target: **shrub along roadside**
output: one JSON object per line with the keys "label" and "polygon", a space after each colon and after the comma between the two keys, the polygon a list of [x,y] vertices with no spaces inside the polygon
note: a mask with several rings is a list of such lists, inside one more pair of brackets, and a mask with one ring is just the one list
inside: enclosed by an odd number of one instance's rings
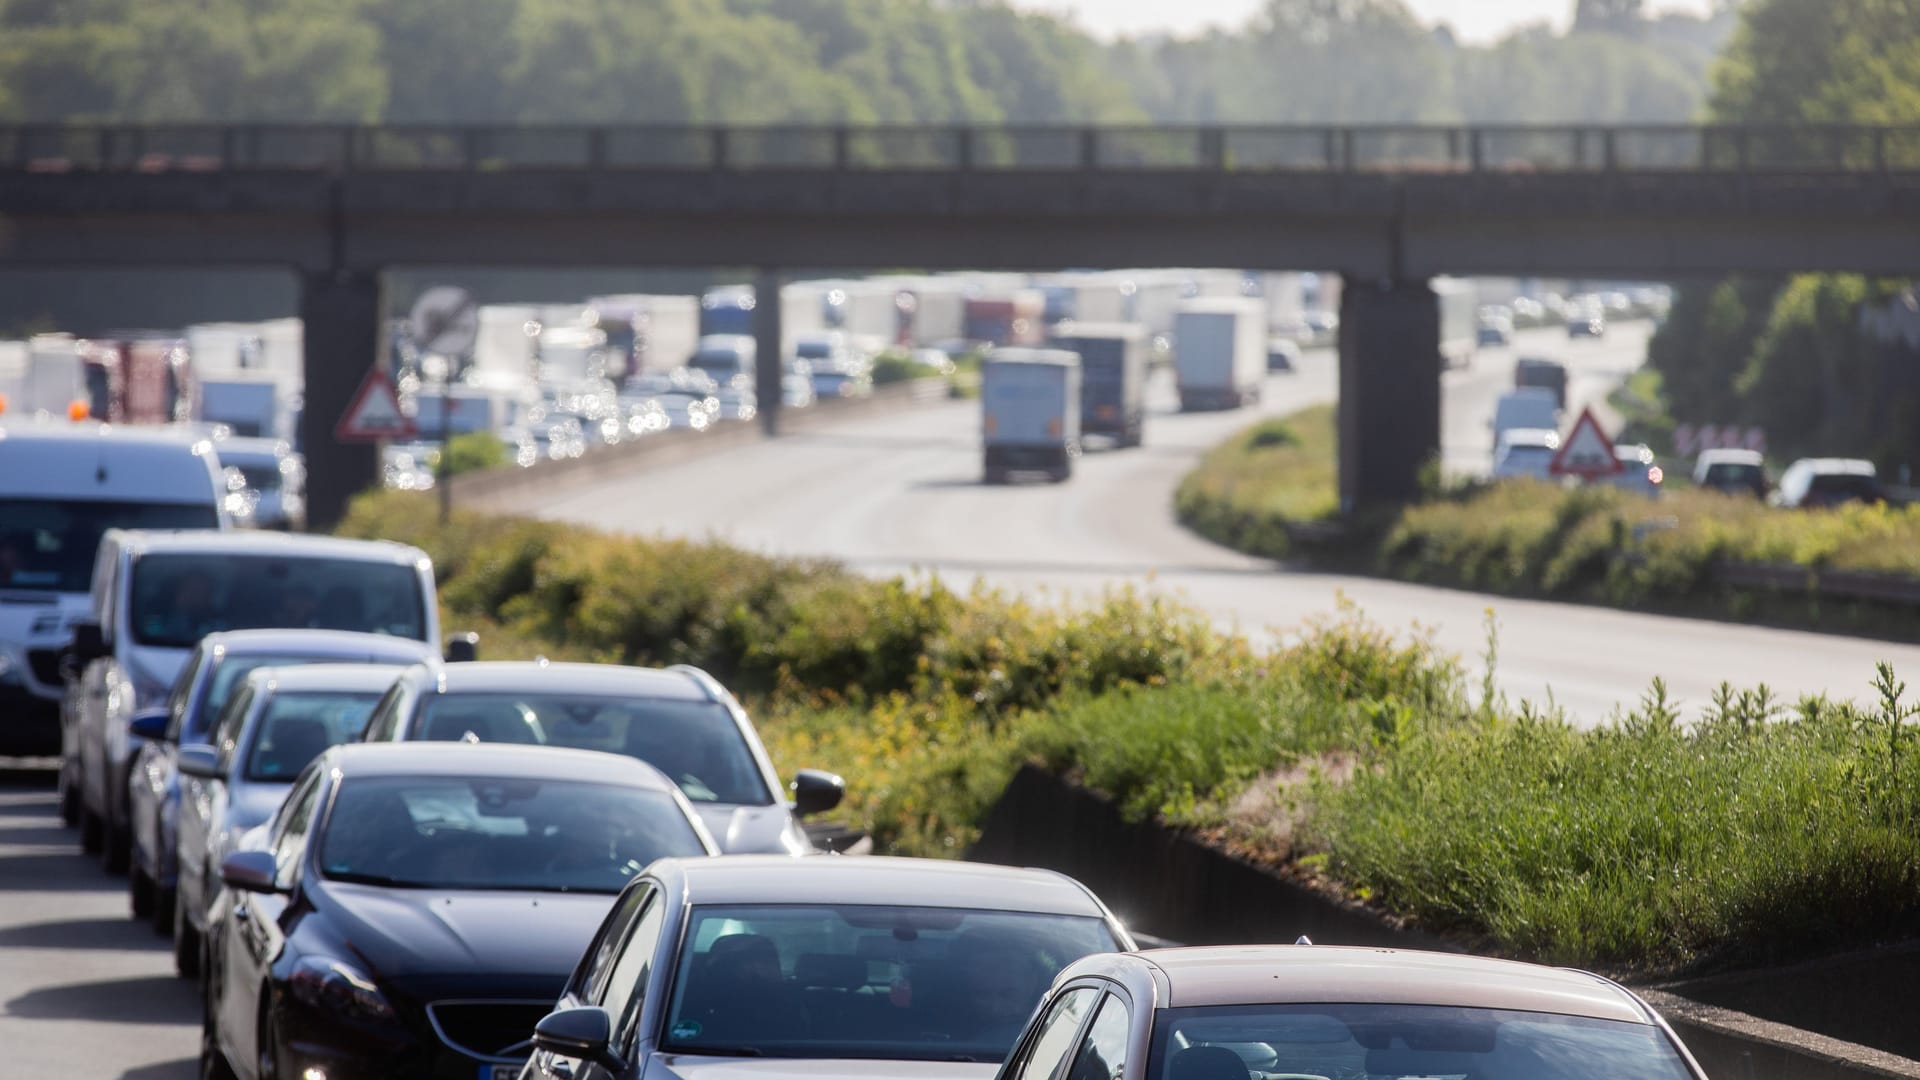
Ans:
{"label": "shrub along roadside", "polygon": [[1337,545],[1300,543],[1333,515],[1335,481],[1331,408],[1317,407],[1280,420],[1256,422],[1211,452],[1181,482],[1175,504],[1181,521],[1212,540],[1249,553],[1271,557],[1303,555],[1322,563],[1420,582],[1504,593],[1903,637],[1920,634],[1911,612],[1831,597],[1812,592],[1773,592],[1724,586],[1716,571],[1724,564],[1756,564],[1920,578],[1920,507],[1858,506],[1808,511],[1776,509],[1750,499],[1681,487],[1653,500],[1613,487],[1570,488],[1525,481],[1470,485],[1439,493],[1384,520],[1351,522]]}
{"label": "shrub along roadside", "polygon": [[[1767,952],[1868,941],[1920,928],[1920,746],[1890,679],[1881,709],[1866,712],[1809,701],[1787,711],[1761,693],[1725,696],[1699,731],[1682,730],[1658,696],[1615,727],[1590,732],[1474,692],[1457,661],[1369,626],[1354,613],[1303,630],[1289,647],[1262,654],[1177,607],[1122,594],[1093,609],[1063,614],[990,592],[957,594],[923,582],[861,579],[829,564],[767,559],[720,545],[620,538],[550,523],[463,514],[441,529],[425,496],[379,495],[357,504],[346,529],[416,543],[435,556],[450,627],[484,626],[487,655],[701,663],[743,691],[782,774],[807,765],[833,769],[849,779],[848,814],[890,853],[961,856],[1016,768],[1033,760],[1114,798],[1130,814],[1205,829],[1234,824],[1230,808],[1265,789],[1265,822],[1238,822],[1235,847],[1256,858],[1314,874],[1392,913],[1496,951],[1626,971],[1664,971]],[[1339,784],[1315,773],[1321,761],[1343,762]]]}

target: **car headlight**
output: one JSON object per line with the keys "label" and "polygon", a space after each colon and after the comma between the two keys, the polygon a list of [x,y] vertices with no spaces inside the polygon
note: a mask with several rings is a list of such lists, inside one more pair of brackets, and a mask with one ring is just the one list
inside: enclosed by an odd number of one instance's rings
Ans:
{"label": "car headlight", "polygon": [[295,999],[312,1008],[358,1020],[389,1021],[395,1018],[394,1010],[370,978],[344,962],[317,957],[303,957],[295,965],[289,977],[289,990]]}

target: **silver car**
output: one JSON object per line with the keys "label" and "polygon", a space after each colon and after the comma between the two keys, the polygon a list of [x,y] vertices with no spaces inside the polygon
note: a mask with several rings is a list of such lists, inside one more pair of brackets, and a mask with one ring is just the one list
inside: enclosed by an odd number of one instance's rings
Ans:
{"label": "silver car", "polygon": [[239,848],[239,837],[273,817],[305,764],[330,746],[359,741],[373,708],[405,666],[396,664],[331,664],[257,668],[249,672],[216,719],[207,743],[180,747],[177,760],[183,788],[176,829],[178,873],[173,929],[177,972],[190,978],[201,970],[208,912],[219,889],[219,867],[226,856]]}
{"label": "silver car", "polygon": [[1470,1077],[1483,1080],[1705,1080],[1705,1074],[1663,1020],[1631,991],[1600,976],[1578,971],[1453,954],[1302,945],[1188,948],[1086,958],[1061,972],[998,1076],[1003,1080],[1247,1080],[1248,1076],[1299,1078],[1392,1077],[1407,1078]]}
{"label": "silver car", "polygon": [[1057,972],[1079,957],[1134,948],[1126,931],[1086,887],[1058,873],[938,860],[738,857],[708,860],[662,859],[628,883],[569,981],[556,1010],[538,1023],[523,1080],[685,1080],[749,1075],[762,1080],[836,1077],[857,1080],[985,1080],[1013,1045],[1034,1003]]}
{"label": "silver car", "polygon": [[551,745],[624,754],[654,766],[679,785],[725,853],[805,854],[813,848],[798,818],[835,808],[844,796],[844,782],[833,774],[803,769],[794,777],[792,801],[782,798],[781,785],[757,733],[738,702],[710,676],[690,666],[666,669],[538,662],[486,662],[412,667],[402,674],[369,722],[365,741],[467,741]]}

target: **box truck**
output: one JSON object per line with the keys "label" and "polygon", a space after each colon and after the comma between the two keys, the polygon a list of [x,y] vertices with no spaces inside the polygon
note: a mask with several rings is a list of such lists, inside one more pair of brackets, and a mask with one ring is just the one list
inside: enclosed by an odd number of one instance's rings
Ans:
{"label": "box truck", "polygon": [[1058,482],[1069,478],[1080,449],[1080,360],[1076,354],[1060,350],[1005,348],[992,350],[983,361],[981,389],[985,483],[1003,484],[1016,472],[1039,472]]}
{"label": "box truck", "polygon": [[1267,340],[1266,313],[1261,301],[1248,298],[1204,298],[1187,301],[1176,313],[1174,333],[1174,365],[1182,411],[1238,408],[1257,401],[1266,370]]}
{"label": "box truck", "polygon": [[1079,321],[1063,323],[1056,329],[1052,347],[1079,355],[1082,382],[1081,433],[1109,436],[1124,448],[1142,445],[1149,355],[1149,338],[1145,327],[1131,323],[1094,323]]}

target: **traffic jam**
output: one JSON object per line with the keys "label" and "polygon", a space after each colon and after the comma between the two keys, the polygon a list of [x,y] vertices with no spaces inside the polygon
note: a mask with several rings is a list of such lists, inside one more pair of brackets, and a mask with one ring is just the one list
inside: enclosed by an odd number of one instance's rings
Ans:
{"label": "traffic jam", "polygon": [[[1109,901],[1056,871],[882,855],[830,818],[847,783],[825,770],[777,771],[741,699],[702,669],[482,659],[477,635],[443,625],[429,554],[402,544],[244,527],[221,440],[192,425],[102,424],[71,420],[0,422],[0,613],[6,617],[1,690],[36,751],[57,754],[59,815],[82,851],[125,880],[128,913],[170,941],[181,992],[201,1001],[200,1076],[257,1080],[442,1077],[456,1080],[777,1077],[1239,1080],[1702,1078],[1674,1031],[1634,992],[1596,975],[1492,959],[1308,942],[1184,948],[1123,924]],[[1041,347],[1001,347],[981,367],[985,480],[1070,477],[1082,431],[1139,446],[1150,332],[1086,322]],[[1248,405],[1272,359],[1265,312],[1244,297],[1187,298],[1175,320],[1186,356],[1207,358],[1211,378],[1180,378],[1184,409]]]}

